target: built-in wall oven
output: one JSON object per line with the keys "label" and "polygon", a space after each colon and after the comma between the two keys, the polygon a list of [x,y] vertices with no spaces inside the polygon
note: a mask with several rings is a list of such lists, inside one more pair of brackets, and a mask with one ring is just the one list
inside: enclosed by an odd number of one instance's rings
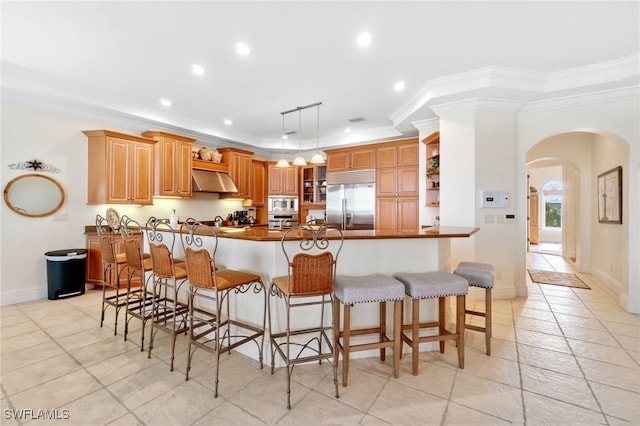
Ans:
{"label": "built-in wall oven", "polygon": [[268,225],[269,229],[277,229],[279,230],[284,229],[288,229],[294,227],[298,225],[298,213],[269,213],[268,221]]}
{"label": "built-in wall oven", "polygon": [[298,198],[294,196],[268,196],[268,225],[270,229],[288,229],[298,225]]}
{"label": "built-in wall oven", "polygon": [[298,197],[294,196],[268,196],[268,212],[298,212]]}

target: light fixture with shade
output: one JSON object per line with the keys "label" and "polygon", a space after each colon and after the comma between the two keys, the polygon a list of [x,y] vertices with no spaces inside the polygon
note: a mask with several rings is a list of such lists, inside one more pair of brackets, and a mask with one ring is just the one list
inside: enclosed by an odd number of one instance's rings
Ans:
{"label": "light fixture with shade", "polygon": [[[302,129],[301,131],[302,112],[303,110],[314,107],[318,107],[317,118],[317,151],[319,148],[319,107],[323,102],[318,102],[304,106],[300,106],[290,110],[281,112],[282,117],[282,134],[283,140],[282,151],[282,155],[284,158],[284,139],[286,138],[286,134],[284,130],[284,116],[290,113],[298,111],[299,115],[299,126],[298,130],[299,142],[299,155],[293,162],[294,165],[300,166],[304,166],[307,164],[302,156],[301,151]],[[318,150],[311,160],[311,163],[316,164],[323,164],[325,160],[320,154]],[[280,159],[276,165],[276,167],[288,167],[289,163],[284,159]]]}
{"label": "light fixture with shade", "polygon": [[294,159],[292,164],[296,166],[306,166],[307,164],[305,160],[302,156],[301,149],[301,142],[302,138],[301,123],[302,109],[298,110],[299,114],[298,138],[299,144],[299,155]]}
{"label": "light fixture with shade", "polygon": [[326,162],[325,161],[324,157],[320,154],[319,147],[319,132],[320,108],[321,102],[320,102],[318,103],[317,104],[317,118],[316,141],[316,152],[312,157],[310,161],[313,164],[323,164]]}

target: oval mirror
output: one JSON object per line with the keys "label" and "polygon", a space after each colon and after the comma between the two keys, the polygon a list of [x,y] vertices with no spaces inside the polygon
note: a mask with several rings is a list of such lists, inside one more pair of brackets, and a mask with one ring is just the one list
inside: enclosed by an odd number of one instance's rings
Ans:
{"label": "oval mirror", "polygon": [[43,217],[51,215],[58,211],[64,203],[65,197],[64,191],[60,184],[54,179],[44,175],[36,174],[27,174],[15,178],[8,183],[4,190],[4,200],[8,207],[13,211],[21,215],[31,217]]}

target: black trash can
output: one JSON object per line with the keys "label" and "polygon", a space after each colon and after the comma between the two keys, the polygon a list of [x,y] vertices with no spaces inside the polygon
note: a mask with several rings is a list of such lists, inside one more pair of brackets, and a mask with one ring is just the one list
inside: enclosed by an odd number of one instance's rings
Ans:
{"label": "black trash can", "polygon": [[53,300],[85,294],[85,282],[87,249],[67,249],[51,251],[45,253],[47,264],[48,299]]}

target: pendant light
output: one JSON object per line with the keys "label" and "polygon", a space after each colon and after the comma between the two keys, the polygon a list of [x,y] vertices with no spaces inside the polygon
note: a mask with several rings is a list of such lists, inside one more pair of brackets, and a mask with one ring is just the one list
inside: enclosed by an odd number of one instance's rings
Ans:
{"label": "pendant light", "polygon": [[298,131],[299,151],[299,155],[294,159],[293,164],[293,165],[298,166],[306,166],[307,164],[303,157],[302,158],[301,149],[301,142],[302,138],[301,125],[301,119],[302,109],[298,109],[299,115],[299,124]]}
{"label": "pendant light", "polygon": [[285,114],[283,112],[282,115],[282,132],[281,136],[282,140],[282,158],[277,162],[276,167],[281,168],[285,168],[289,167],[289,163],[288,162],[284,157],[284,141],[286,137],[284,130],[284,118]]}
{"label": "pendant light", "polygon": [[317,123],[316,142],[317,140],[316,148],[316,152],[312,157],[310,161],[313,164],[322,164],[326,163],[324,157],[320,154],[319,147],[319,128],[320,112],[320,108],[321,102],[317,104]]}

